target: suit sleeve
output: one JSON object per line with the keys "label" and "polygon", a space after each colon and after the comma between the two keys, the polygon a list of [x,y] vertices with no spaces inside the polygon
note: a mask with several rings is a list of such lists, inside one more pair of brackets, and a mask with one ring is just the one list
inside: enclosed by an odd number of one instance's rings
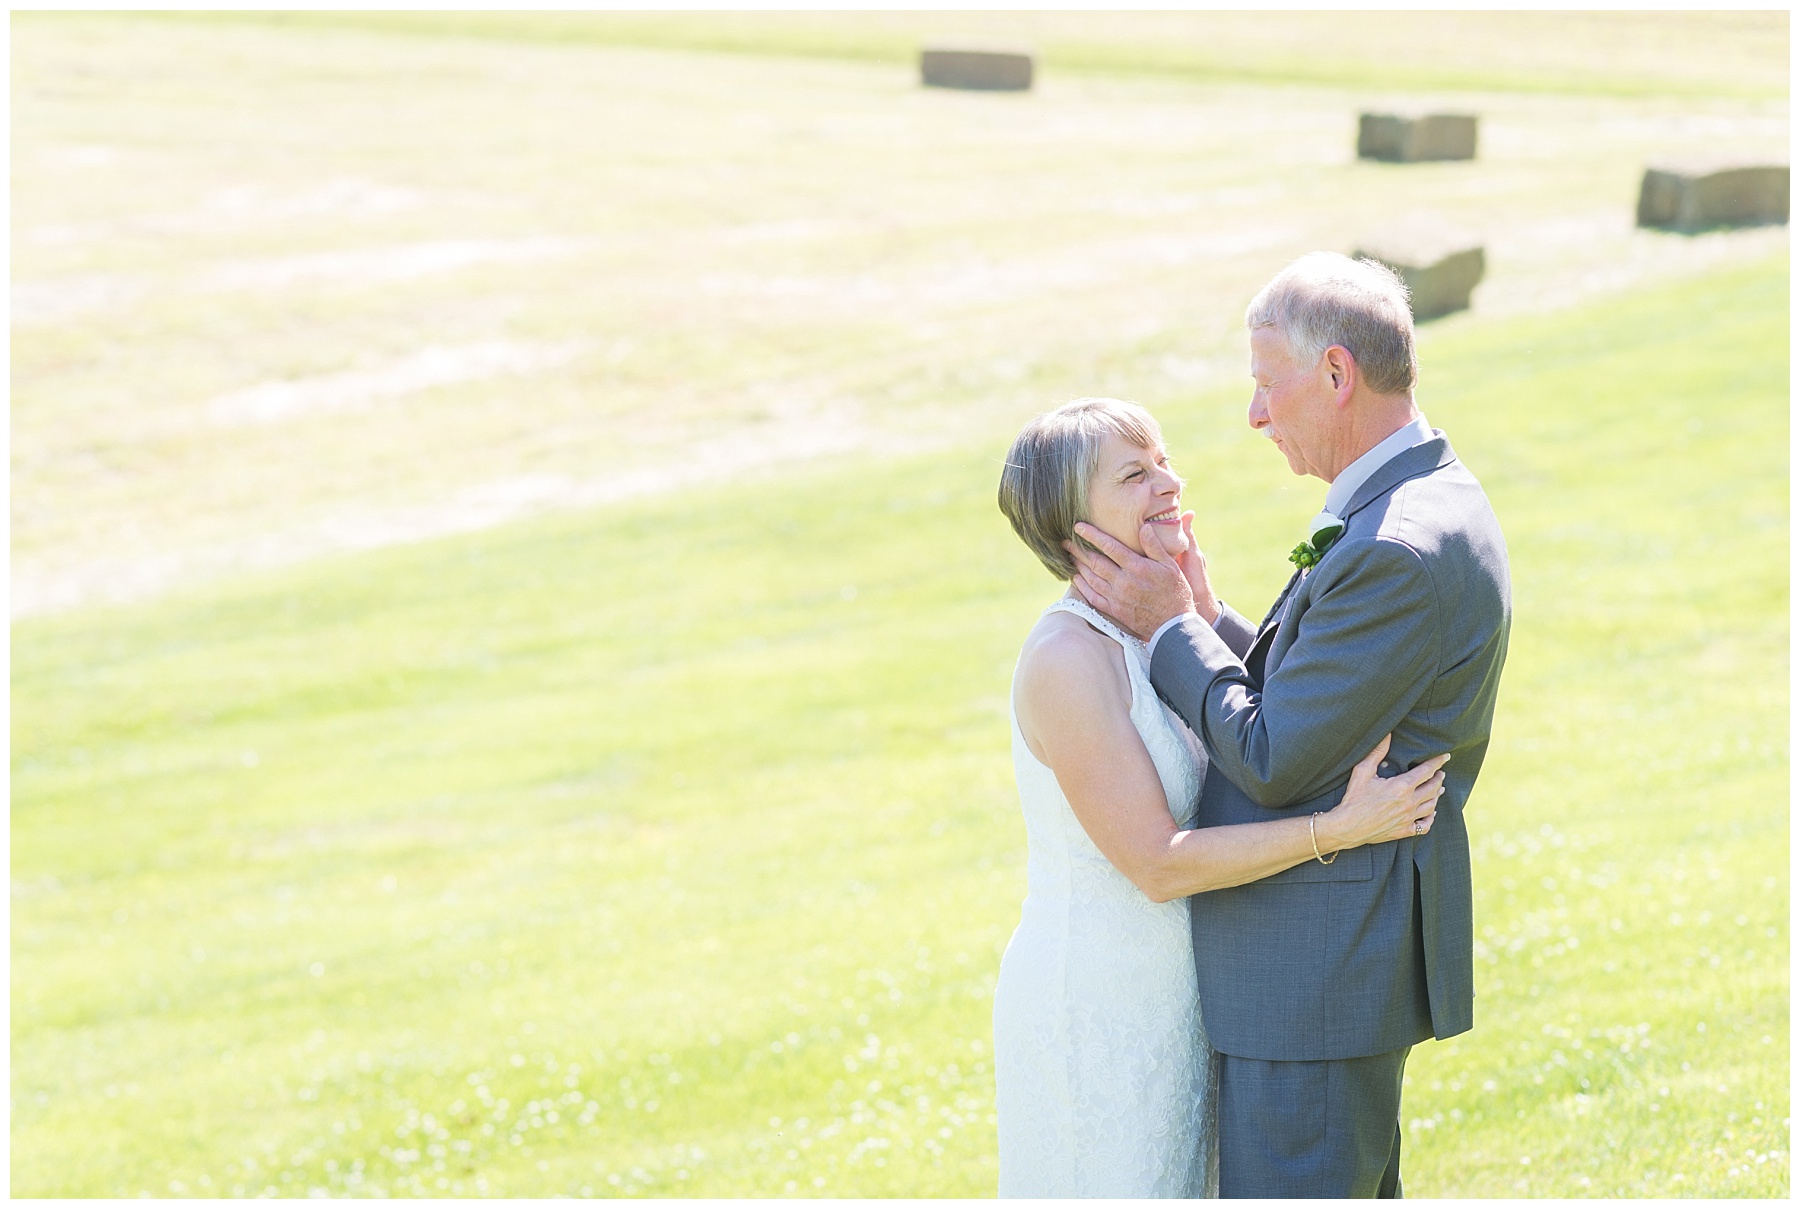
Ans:
{"label": "suit sleeve", "polygon": [[1247,657],[1257,635],[1257,627],[1228,605],[1221,605],[1221,615],[1213,628],[1233,654],[1240,660]]}
{"label": "suit sleeve", "polygon": [[1211,763],[1261,806],[1280,807],[1324,793],[1407,714],[1433,681],[1439,662],[1440,626],[1437,595],[1428,568],[1413,548],[1385,537],[1348,542],[1312,574],[1331,578],[1312,585],[1295,640],[1262,686],[1255,685],[1233,647],[1195,616],[1164,636],[1153,653],[1150,678],[1157,691],[1205,742]]}

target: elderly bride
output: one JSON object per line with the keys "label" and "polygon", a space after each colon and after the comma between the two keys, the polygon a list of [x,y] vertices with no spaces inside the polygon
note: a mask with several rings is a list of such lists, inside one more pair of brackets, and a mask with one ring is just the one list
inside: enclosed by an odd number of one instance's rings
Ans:
{"label": "elderly bride", "polygon": [[[1431,823],[1442,784],[1440,756],[1390,779],[1376,776],[1386,739],[1356,767],[1340,805],[1317,816],[1190,830],[1207,763],[1201,744],[1150,688],[1144,645],[1093,611],[1072,591],[1049,606],[1025,640],[1013,682],[1013,756],[1028,839],[1028,893],[1001,967],[993,1009],[1001,1196],[1217,1196],[1213,1059],[1199,1014],[1187,896],[1260,879],[1336,851],[1413,835]],[[1082,398],[1030,421],[1010,448],[998,502],[1019,536],[1057,578],[1068,582],[1075,568],[1066,548],[1077,521],[1087,521],[1141,554],[1177,563],[1206,616],[1216,612],[1204,565],[1155,421],[1134,403]]]}

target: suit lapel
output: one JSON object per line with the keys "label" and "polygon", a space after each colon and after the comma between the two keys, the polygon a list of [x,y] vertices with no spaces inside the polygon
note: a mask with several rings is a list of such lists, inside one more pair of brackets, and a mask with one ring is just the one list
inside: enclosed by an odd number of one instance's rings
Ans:
{"label": "suit lapel", "polygon": [[1297,568],[1275,602],[1268,611],[1259,626],[1259,633],[1270,628],[1272,623],[1277,620],[1288,598],[1301,580],[1302,574],[1301,569]]}
{"label": "suit lapel", "polygon": [[1260,688],[1265,680],[1267,658],[1279,625],[1269,625],[1258,635],[1244,661],[1245,667],[1254,684]]}
{"label": "suit lapel", "polygon": [[1267,654],[1282,617],[1284,608],[1303,577],[1303,570],[1297,567],[1290,579],[1260,624],[1258,634],[1245,658],[1244,663],[1254,682],[1260,685],[1263,680]]}

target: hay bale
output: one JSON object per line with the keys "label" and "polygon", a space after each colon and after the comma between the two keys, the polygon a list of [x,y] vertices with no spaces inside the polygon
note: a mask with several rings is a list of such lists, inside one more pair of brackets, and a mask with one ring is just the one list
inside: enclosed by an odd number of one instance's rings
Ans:
{"label": "hay bale", "polygon": [[1647,167],[1641,184],[1637,210],[1637,225],[1689,231],[1724,226],[1785,224],[1789,217],[1789,167],[1785,165],[1742,165],[1699,167]]}
{"label": "hay bale", "polygon": [[1477,119],[1474,115],[1430,114],[1417,117],[1366,113],[1360,116],[1357,149],[1359,158],[1398,162],[1411,162],[1473,159],[1476,153]]}
{"label": "hay bale", "polygon": [[1023,51],[937,46],[924,48],[920,56],[921,81],[924,86],[987,91],[1014,91],[1031,89],[1035,65],[1032,55]]}
{"label": "hay bale", "polygon": [[1428,228],[1365,239],[1353,257],[1373,259],[1393,269],[1408,286],[1414,319],[1422,322],[1470,307],[1472,290],[1485,273],[1485,251],[1478,241],[1443,230]]}

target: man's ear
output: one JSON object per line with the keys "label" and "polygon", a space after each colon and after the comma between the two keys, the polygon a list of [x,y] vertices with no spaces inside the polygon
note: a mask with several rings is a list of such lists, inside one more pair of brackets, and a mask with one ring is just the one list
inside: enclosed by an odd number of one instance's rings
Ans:
{"label": "man's ear", "polygon": [[1341,345],[1332,345],[1326,351],[1323,359],[1336,404],[1340,406],[1347,404],[1353,392],[1357,375],[1357,368],[1353,355]]}

